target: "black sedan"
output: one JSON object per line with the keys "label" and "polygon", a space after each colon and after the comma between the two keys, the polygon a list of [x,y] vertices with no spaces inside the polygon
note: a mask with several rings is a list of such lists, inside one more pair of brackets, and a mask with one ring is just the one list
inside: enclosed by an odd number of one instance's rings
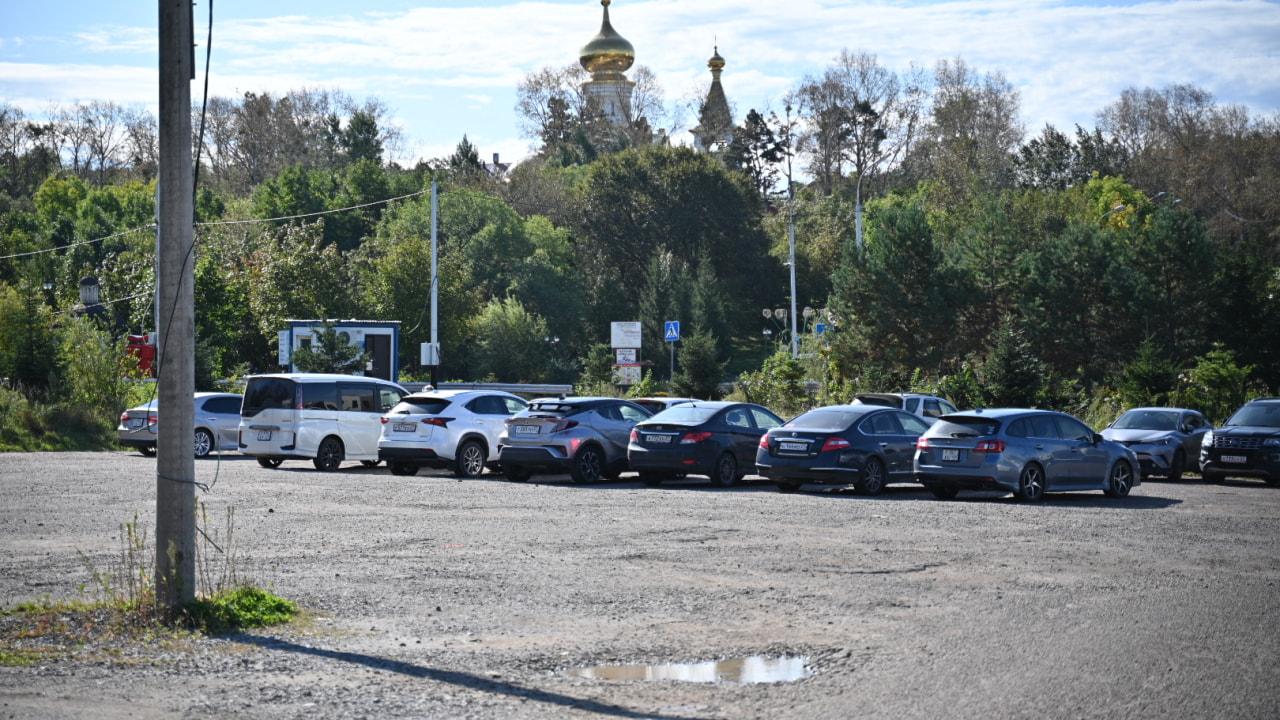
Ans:
{"label": "black sedan", "polygon": [[804,483],[852,485],[861,493],[875,496],[890,482],[914,482],[913,462],[917,438],[930,427],[924,419],[900,410],[874,405],[839,405],[814,409],[767,433],[760,441],[756,456],[757,472],[774,481],[782,492],[795,492]]}
{"label": "black sedan", "polygon": [[629,465],[646,485],[656,485],[665,480],[691,474],[708,476],[716,486],[732,486],[754,467],[756,446],[767,431],[782,424],[782,419],[764,407],[750,403],[695,401],[673,406],[636,425],[632,430],[628,447]]}

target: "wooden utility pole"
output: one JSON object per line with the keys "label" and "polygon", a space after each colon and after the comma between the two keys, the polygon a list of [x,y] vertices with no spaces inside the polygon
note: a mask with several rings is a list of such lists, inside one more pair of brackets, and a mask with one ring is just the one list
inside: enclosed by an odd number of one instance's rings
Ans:
{"label": "wooden utility pole", "polygon": [[158,410],[156,536],[156,597],[158,605],[173,614],[195,597],[195,489],[193,439],[194,430],[193,183],[191,149],[191,113],[190,84],[194,74],[193,17],[191,0],[159,0],[159,124],[158,293],[160,342],[157,351]]}

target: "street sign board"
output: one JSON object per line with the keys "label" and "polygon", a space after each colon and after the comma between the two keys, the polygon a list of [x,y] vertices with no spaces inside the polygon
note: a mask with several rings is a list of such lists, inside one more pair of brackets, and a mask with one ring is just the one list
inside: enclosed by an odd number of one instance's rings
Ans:
{"label": "street sign board", "polygon": [[642,326],[640,321],[631,322],[611,322],[611,346],[615,348],[641,348]]}
{"label": "street sign board", "polygon": [[615,348],[616,364],[636,364],[638,361],[638,350],[635,348]]}
{"label": "street sign board", "polygon": [[672,342],[680,340],[680,325],[679,321],[667,321],[665,324],[664,340],[668,342]]}

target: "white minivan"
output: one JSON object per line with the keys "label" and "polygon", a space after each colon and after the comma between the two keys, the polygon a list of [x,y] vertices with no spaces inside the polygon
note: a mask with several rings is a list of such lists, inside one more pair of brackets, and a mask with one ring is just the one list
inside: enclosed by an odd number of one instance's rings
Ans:
{"label": "white minivan", "polygon": [[381,416],[399,403],[407,391],[397,384],[379,378],[333,374],[290,373],[250,376],[247,380],[239,428],[239,451],[254,456],[263,467],[275,468],[288,458],[310,459],[318,470],[336,470],[344,460],[359,461],[370,468],[378,464],[378,441],[381,431]]}

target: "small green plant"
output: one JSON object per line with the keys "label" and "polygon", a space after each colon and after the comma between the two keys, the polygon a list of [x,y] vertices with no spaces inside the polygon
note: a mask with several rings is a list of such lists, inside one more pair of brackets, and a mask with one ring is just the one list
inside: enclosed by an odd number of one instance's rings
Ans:
{"label": "small green plant", "polygon": [[280,598],[265,590],[250,586],[244,586],[206,598],[198,598],[189,603],[186,608],[188,623],[208,633],[217,634],[236,629],[262,627],[288,622],[298,611],[296,604]]}

